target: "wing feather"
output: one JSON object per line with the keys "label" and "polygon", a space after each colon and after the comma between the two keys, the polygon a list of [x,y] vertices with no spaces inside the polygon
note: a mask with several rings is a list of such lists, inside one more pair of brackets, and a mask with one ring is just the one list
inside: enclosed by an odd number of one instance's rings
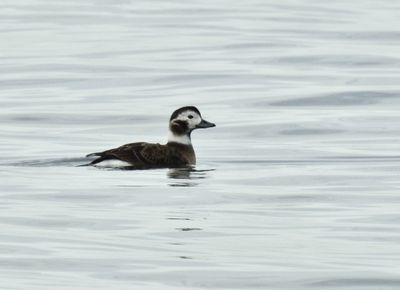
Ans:
{"label": "wing feather", "polygon": [[116,159],[130,163],[133,167],[140,168],[170,167],[179,167],[187,164],[187,160],[180,154],[176,148],[164,145],[141,142],[126,144],[120,147],[93,154],[90,156],[100,156],[90,163],[94,165],[102,161]]}
{"label": "wing feather", "polygon": [[98,153],[91,154],[91,156],[100,156],[90,163],[94,165],[105,160],[116,159],[130,163],[135,167],[160,167],[179,166],[186,162],[179,156],[179,155],[174,148],[171,148],[165,145],[141,142],[126,144],[117,148]]}

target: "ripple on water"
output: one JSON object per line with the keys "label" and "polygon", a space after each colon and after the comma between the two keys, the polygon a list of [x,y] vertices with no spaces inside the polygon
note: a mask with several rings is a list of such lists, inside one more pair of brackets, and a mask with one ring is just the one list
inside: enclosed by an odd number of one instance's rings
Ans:
{"label": "ripple on water", "polygon": [[[96,1],[2,0],[0,7],[1,64],[0,99],[0,246],[1,287],[5,289],[56,290],[84,289],[151,290],[186,289],[399,289],[400,232],[399,171],[400,118],[398,111],[400,66],[398,1],[257,1],[162,1],[100,0]],[[135,141],[165,142],[169,113],[183,105],[197,105],[206,119],[217,123],[217,128],[192,134],[199,166],[189,169],[127,170],[104,170],[80,165],[90,162],[84,155]]]}

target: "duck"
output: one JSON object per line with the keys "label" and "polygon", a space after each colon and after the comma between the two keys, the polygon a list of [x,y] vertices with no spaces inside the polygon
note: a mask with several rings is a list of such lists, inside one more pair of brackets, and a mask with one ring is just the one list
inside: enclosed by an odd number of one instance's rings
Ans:
{"label": "duck", "polygon": [[203,119],[199,110],[194,106],[184,106],[174,111],[170,117],[169,122],[168,142],[166,144],[139,142],[126,144],[119,147],[100,152],[97,152],[86,155],[86,157],[97,157],[87,165],[98,167],[125,168],[134,169],[165,168],[169,168],[192,167],[196,165],[196,155],[191,140],[191,134],[194,130],[214,127],[217,125]]}

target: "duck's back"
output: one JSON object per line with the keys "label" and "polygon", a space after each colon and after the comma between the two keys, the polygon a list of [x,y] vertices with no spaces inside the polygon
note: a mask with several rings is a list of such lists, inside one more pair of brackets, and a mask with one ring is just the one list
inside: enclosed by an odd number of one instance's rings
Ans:
{"label": "duck's back", "polygon": [[180,167],[195,163],[194,151],[191,145],[189,146],[185,145],[168,143],[167,145],[156,144],[143,142],[137,142],[124,145],[114,149],[107,150],[103,152],[94,153],[87,156],[100,156],[90,163],[93,165],[101,165],[102,162],[115,160],[125,162],[127,166],[131,166],[135,168]]}

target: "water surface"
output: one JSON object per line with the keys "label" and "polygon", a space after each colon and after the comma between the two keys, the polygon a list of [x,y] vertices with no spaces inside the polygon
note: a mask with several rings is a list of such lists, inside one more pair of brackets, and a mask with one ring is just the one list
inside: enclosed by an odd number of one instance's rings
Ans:
{"label": "water surface", "polygon": [[[395,1],[273,1],[161,1],[99,0],[95,1],[3,0],[0,5],[0,227],[0,288],[40,290],[69,289],[360,289],[400,289],[400,284],[400,153],[400,78],[400,4]],[[217,124],[216,128],[196,132],[192,135],[199,165],[193,170],[166,169],[137,171],[105,170],[76,166],[86,162],[84,155],[135,141],[165,142],[167,122],[172,111],[184,105],[197,105],[205,118]]]}

